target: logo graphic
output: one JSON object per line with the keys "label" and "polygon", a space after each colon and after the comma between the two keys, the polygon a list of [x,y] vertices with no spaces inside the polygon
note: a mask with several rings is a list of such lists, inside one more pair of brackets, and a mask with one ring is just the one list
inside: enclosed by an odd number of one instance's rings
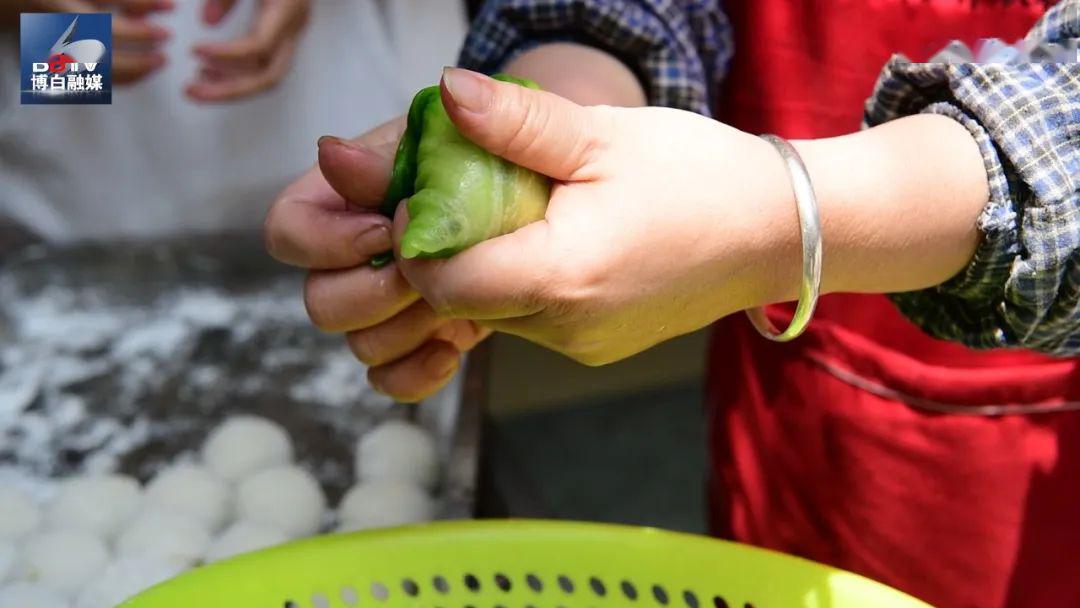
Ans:
{"label": "logo graphic", "polygon": [[77,14],[66,13],[30,13],[21,15],[21,35],[20,48],[21,82],[21,104],[111,104],[111,74],[109,53],[111,46],[111,15],[107,13]]}

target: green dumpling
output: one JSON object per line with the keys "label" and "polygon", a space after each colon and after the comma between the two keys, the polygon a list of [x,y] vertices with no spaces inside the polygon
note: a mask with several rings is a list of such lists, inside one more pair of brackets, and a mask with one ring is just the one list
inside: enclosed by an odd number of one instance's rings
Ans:
{"label": "green dumpling", "polygon": [[[550,194],[550,182],[548,178],[487,152],[461,135],[451,121],[442,103],[438,85],[422,89],[412,100],[405,130],[396,153],[390,183],[381,211],[390,218],[400,200],[408,198],[409,222],[400,245],[400,252],[403,258],[442,258],[449,257],[484,240],[508,233],[544,217]],[[496,74],[495,79],[536,89],[540,88],[534,82]]]}

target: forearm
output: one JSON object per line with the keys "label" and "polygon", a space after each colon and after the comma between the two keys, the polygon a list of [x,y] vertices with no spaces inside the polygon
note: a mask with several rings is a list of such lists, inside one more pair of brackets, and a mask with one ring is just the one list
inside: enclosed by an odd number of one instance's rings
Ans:
{"label": "forearm", "polygon": [[[941,284],[962,270],[970,262],[980,238],[975,221],[988,201],[987,177],[978,147],[967,130],[951,119],[934,115],[916,115],[843,137],[795,142],[809,172],[818,199],[824,249],[822,288],[824,292],[888,293],[914,290]],[[767,292],[796,298],[800,264],[797,221],[789,188],[784,190],[789,211],[778,208],[778,227],[775,241],[780,250],[790,252],[782,273],[772,279],[788,287]]]}
{"label": "forearm", "polygon": [[502,69],[509,74],[534,80],[543,88],[583,105],[606,105],[632,107],[647,105],[645,92],[634,73],[624,64],[610,54],[592,47],[570,43],[552,43],[538,46],[524,52],[508,62]]}

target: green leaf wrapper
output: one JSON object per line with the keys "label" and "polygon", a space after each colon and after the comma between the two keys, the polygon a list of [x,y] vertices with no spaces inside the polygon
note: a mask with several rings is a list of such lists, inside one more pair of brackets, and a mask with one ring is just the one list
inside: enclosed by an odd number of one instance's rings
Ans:
{"label": "green leaf wrapper", "polygon": [[[406,128],[396,152],[389,188],[380,211],[391,218],[400,200],[408,199],[409,222],[399,248],[404,258],[442,258],[449,257],[484,240],[508,233],[544,217],[550,194],[550,179],[489,153],[461,135],[451,121],[442,103],[438,85],[419,91],[411,103]],[[535,89],[540,88],[532,81],[496,74],[496,79]]]}

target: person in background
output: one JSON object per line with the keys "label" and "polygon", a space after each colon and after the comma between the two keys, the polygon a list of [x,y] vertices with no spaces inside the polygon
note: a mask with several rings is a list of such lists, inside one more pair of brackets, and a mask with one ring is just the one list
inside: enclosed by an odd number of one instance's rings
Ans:
{"label": "person in background", "polygon": [[[1080,605],[1080,580],[1069,553],[1080,541],[1080,372],[1075,355],[1080,349],[1080,64],[919,64],[896,52],[922,61],[954,39],[1002,38],[1066,44],[1080,36],[1080,2],[855,2],[770,0],[696,1],[499,0],[487,2],[471,29],[459,64],[483,72],[503,71],[536,80],[547,92],[532,92],[458,68],[444,72],[441,97],[458,129],[480,146],[558,180],[545,220],[442,260],[401,260],[377,270],[364,262],[389,246],[408,218],[402,205],[393,225],[372,212],[384,193],[402,120],[392,121],[353,140],[320,139],[318,166],[282,192],[266,219],[267,248],[282,261],[312,269],[304,294],[311,317],[320,328],[343,333],[376,387],[407,401],[421,398],[448,381],[464,352],[494,330],[520,335],[594,366],[622,358],[717,320],[708,381],[712,524],[715,534],[851,569],[944,607]],[[823,296],[814,321],[797,341],[781,344],[759,338],[737,311],[795,299],[799,293],[802,244],[789,175],[775,148],[753,134],[765,131],[796,139],[818,199],[824,245]],[[790,307],[770,306],[769,317],[781,326],[792,317]]]}
{"label": "person in background", "polygon": [[16,75],[19,12],[88,12],[108,10],[113,14],[112,68],[117,85],[111,106],[20,106],[16,77],[0,79],[0,223],[14,223],[52,242],[123,237],[147,238],[190,233],[258,229],[269,197],[309,164],[310,141],[323,132],[366,129],[393,115],[406,103],[417,79],[430,80],[454,54],[466,27],[461,0],[376,2],[312,2],[308,0],[202,0],[194,3],[171,0],[20,0],[0,7],[1,38],[12,46],[0,55],[0,72]]}

